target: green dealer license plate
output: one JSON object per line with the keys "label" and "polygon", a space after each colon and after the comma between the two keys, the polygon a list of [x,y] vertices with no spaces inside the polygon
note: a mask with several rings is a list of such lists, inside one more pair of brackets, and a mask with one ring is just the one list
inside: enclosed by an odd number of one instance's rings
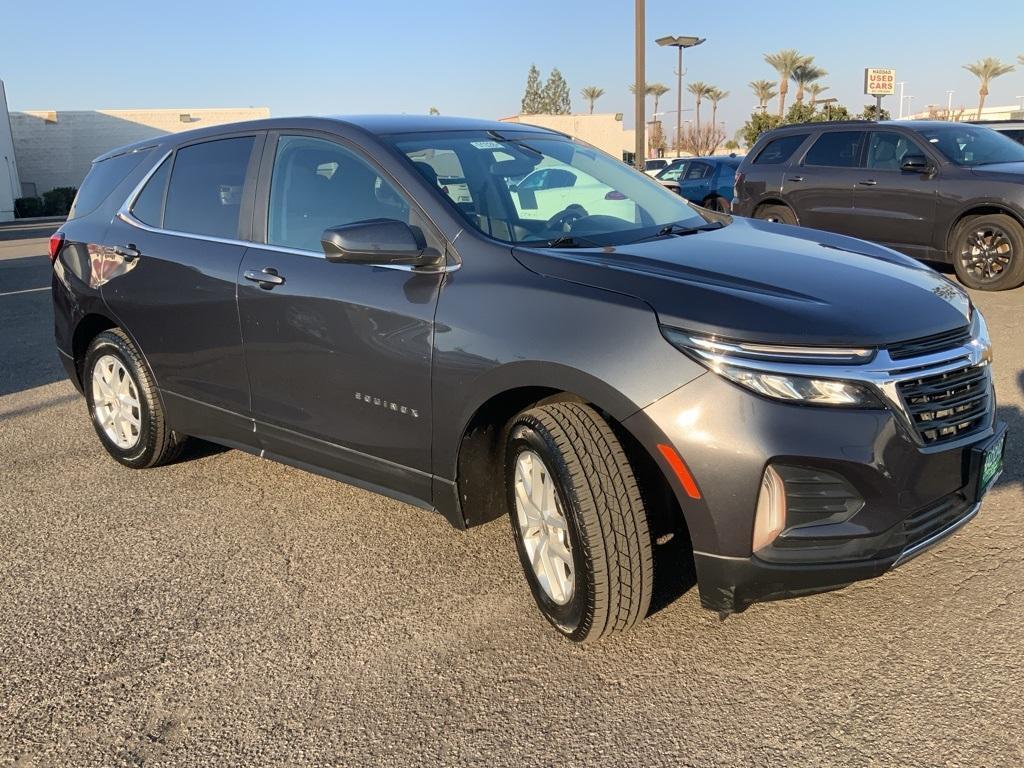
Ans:
{"label": "green dealer license plate", "polygon": [[985,449],[982,457],[979,482],[979,498],[985,493],[1001,473],[1003,468],[1006,433],[1005,428]]}

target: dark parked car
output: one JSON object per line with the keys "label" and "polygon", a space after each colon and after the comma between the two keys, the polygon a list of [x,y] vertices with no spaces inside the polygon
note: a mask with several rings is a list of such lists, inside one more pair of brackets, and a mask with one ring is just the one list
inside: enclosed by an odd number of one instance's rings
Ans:
{"label": "dark parked car", "polygon": [[[553,131],[496,122],[404,116],[265,120],[160,137],[99,157],[82,186],[68,221],[51,240],[57,347],[71,380],[83,391],[98,440],[114,459],[131,468],[153,467],[172,461],[190,435],[337,478],[439,512],[460,529],[507,514],[529,586],[544,616],[567,637],[580,642],[630,627],[649,611],[655,565],[692,548],[702,604],[725,615],[761,599],[803,594],[881,575],[970,521],[1000,470],[1005,429],[995,418],[986,323],[965,292],[925,266],[885,248],[845,237],[700,211],[617,160]],[[544,164],[595,180],[546,221],[526,218],[509,182]],[[442,189],[438,169],[464,181],[469,200],[455,200]],[[619,213],[590,213],[609,187],[619,192]]]}
{"label": "dark parked car", "polygon": [[940,121],[873,122],[855,121],[786,126],[761,136],[738,170],[733,211],[741,215],[831,231],[872,240],[920,259],[952,263],[960,280],[969,287],[990,290],[1012,289],[1024,283],[1024,147],[986,127]]}
{"label": "dark parked car", "polygon": [[742,159],[733,155],[694,158],[677,161],[658,173],[655,178],[665,186],[690,201],[709,209],[729,213],[734,192],[734,177]]}

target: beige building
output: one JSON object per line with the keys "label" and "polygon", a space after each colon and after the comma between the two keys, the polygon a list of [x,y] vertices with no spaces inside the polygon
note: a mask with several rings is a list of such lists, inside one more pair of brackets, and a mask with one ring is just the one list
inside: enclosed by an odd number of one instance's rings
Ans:
{"label": "beige building", "polygon": [[0,80],[0,222],[9,221],[14,218],[14,200],[20,196],[20,185],[8,112],[3,82]]}
{"label": "beige building", "polygon": [[[908,116],[904,119],[917,120],[925,120],[930,119],[966,121],[978,119],[977,106],[955,106],[950,113],[945,106],[931,105],[925,110]],[[1002,106],[988,106],[983,109],[980,118],[982,120],[1024,120],[1024,108],[1019,104]]]}
{"label": "beige building", "polygon": [[270,117],[269,108],[103,110],[87,111],[37,111],[11,112],[10,120],[22,196],[40,195],[56,187],[80,185],[94,158],[116,147],[170,133],[233,122]]}
{"label": "beige building", "polygon": [[593,145],[618,159],[622,159],[624,152],[633,152],[635,140],[635,131],[624,129],[621,114],[603,113],[601,114],[579,114],[563,115],[541,114],[517,115],[500,119],[504,122],[530,124],[564,133]]}

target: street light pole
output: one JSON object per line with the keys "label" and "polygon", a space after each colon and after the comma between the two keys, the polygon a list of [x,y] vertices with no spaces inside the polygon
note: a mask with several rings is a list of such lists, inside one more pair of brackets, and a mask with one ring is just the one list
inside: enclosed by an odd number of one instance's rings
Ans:
{"label": "street light pole", "polygon": [[677,103],[676,144],[677,158],[681,150],[681,126],[683,76],[685,72],[683,65],[683,49],[701,44],[705,39],[692,36],[668,36],[655,39],[658,46],[677,47],[678,51],[677,68],[676,72],[677,78]]}
{"label": "street light pole", "polygon": [[645,0],[635,0],[635,156],[634,163],[638,170],[643,171],[645,166],[644,158],[645,150],[645,42]]}
{"label": "street light pole", "polygon": [[[903,119],[903,99],[904,93],[905,81],[902,81],[896,84],[900,87],[900,98],[899,115],[899,119]],[[880,119],[880,112],[879,117]]]}

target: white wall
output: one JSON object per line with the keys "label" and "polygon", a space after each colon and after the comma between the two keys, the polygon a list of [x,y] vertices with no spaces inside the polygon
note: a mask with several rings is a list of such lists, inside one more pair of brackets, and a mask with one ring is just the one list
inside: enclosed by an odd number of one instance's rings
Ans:
{"label": "white wall", "polygon": [[502,121],[535,125],[564,133],[593,145],[616,158],[621,160],[624,151],[633,152],[634,130],[625,131],[621,120],[617,120],[615,114],[609,113],[593,114],[550,115],[546,114],[524,114],[503,118]]}
{"label": "white wall", "polygon": [[15,159],[15,152],[4,87],[0,80],[0,222],[13,220],[14,216],[14,199],[20,196],[20,185],[18,171]]}
{"label": "white wall", "polygon": [[271,114],[267,108],[226,109],[97,110],[93,111],[37,111],[15,112],[10,115],[15,150],[18,158],[22,193],[40,195],[56,187],[65,186],[78,187],[88,171],[92,160],[112,149],[157,136],[226,123],[265,118]]}

